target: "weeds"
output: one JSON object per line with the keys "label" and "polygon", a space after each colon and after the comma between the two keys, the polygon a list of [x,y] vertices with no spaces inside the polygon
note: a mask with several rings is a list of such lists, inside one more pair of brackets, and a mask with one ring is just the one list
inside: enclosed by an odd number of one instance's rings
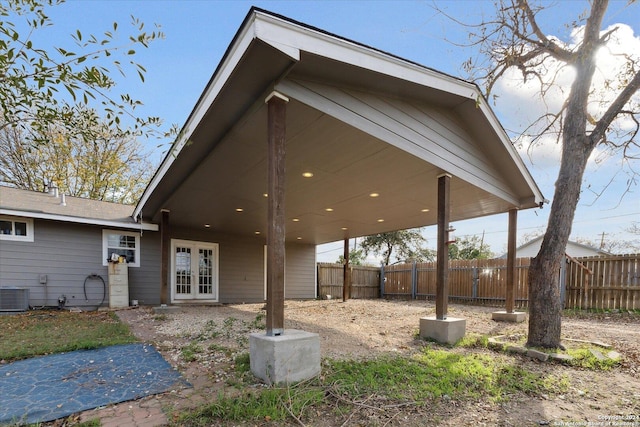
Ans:
{"label": "weeds", "polygon": [[[514,364],[511,358],[477,354],[465,355],[448,350],[426,348],[423,352],[412,357],[400,356],[386,356],[364,361],[346,360],[325,360],[321,377],[288,387],[253,388],[250,392],[230,397],[221,393],[216,401],[191,412],[182,413],[175,425],[195,426],[214,425],[222,420],[258,422],[263,420],[276,422],[292,419],[299,423],[321,412],[337,410],[346,416],[363,407],[379,411],[390,410],[405,406],[427,406],[441,400],[471,400],[485,397],[494,402],[502,402],[519,393],[535,396],[565,393],[570,385],[567,378],[533,373]],[[242,380],[234,385],[243,390],[247,390],[247,382],[256,380],[250,375],[250,361],[247,352],[237,356],[235,360],[236,376]],[[482,343],[480,337],[473,343]]]}
{"label": "weeds", "polygon": [[198,359],[197,354],[204,352],[203,351],[199,344],[193,340],[186,346],[181,349],[181,354],[184,361],[188,362],[192,362]]}

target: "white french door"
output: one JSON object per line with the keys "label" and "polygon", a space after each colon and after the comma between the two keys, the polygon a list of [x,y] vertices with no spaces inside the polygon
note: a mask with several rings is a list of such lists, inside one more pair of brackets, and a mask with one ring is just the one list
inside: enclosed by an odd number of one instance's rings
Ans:
{"label": "white french door", "polygon": [[172,301],[189,300],[208,300],[214,302],[218,300],[218,245],[214,243],[178,240],[173,240],[171,245],[172,251],[171,271],[172,277]]}

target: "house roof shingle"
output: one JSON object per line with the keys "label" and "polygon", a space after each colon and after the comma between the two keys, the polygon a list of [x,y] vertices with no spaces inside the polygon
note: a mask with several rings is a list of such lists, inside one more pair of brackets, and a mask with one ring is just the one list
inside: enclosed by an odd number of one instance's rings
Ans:
{"label": "house roof shingle", "polygon": [[62,204],[62,195],[56,196],[50,193],[40,192],[14,188],[0,185],[0,214],[43,219],[51,219],[68,222],[115,226],[129,228],[157,229],[156,225],[136,223],[132,217],[134,206],[69,196],[64,197],[66,203]]}

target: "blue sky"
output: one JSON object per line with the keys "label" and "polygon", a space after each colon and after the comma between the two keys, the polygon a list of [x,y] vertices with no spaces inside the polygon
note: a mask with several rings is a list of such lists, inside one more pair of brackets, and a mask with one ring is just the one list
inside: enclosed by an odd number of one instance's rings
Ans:
{"label": "blue sky", "polygon": [[[466,42],[466,31],[436,12],[431,1],[209,1],[146,0],[142,1],[119,0],[72,0],[48,10],[54,25],[38,37],[59,46],[71,46],[70,34],[78,30],[86,34],[99,34],[110,29],[114,21],[119,23],[119,29],[124,35],[132,16],[142,20],[150,31],[158,23],[167,38],[151,44],[149,49],[139,50],[134,59],[147,68],[145,83],[141,83],[133,73],[117,81],[119,91],[124,91],[145,102],[140,114],[159,116],[168,124],[182,126],[251,6],[254,5],[458,77],[465,77],[461,64],[474,54],[474,50],[460,48],[451,42]],[[599,242],[603,232],[606,239],[624,239],[629,237],[624,230],[634,221],[640,221],[640,187],[634,185],[631,192],[624,194],[628,178],[614,158],[591,165],[586,183],[591,189],[583,192],[576,215],[572,238],[584,238]],[[457,236],[481,235],[498,255],[506,249],[507,214],[455,223]],[[525,161],[546,198],[551,199],[553,195],[553,184],[557,175],[556,158],[552,149],[533,151],[532,159],[523,151]],[[585,1],[554,1],[554,9],[543,16],[544,31],[567,39],[570,30],[562,19],[575,19],[588,5]],[[492,107],[506,129],[516,131],[527,122],[528,102],[518,99],[518,94],[507,94]],[[438,6],[457,19],[475,24],[492,13],[493,1],[459,1],[437,1]],[[624,23],[632,27],[636,39],[640,38],[640,4],[627,7],[627,0],[611,2],[605,25]],[[520,243],[524,234],[544,231],[549,210],[548,206],[540,210],[521,211],[518,220]],[[342,252],[342,242],[320,246],[317,258],[321,261],[335,261]],[[431,226],[424,231],[430,246],[435,247],[436,229]],[[155,145],[171,142],[153,140],[147,145],[159,157],[162,150]],[[612,178],[612,183],[601,197],[595,196]]]}

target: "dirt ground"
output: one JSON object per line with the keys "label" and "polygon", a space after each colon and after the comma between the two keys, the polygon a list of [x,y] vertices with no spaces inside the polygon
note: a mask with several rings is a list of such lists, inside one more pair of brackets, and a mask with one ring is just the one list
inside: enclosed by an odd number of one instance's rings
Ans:
{"label": "dirt ground", "polygon": [[[557,363],[541,362],[513,354],[514,362],[533,371],[569,377],[571,384],[567,394],[556,396],[513,396],[505,403],[476,402],[444,400],[427,407],[399,407],[383,411],[371,405],[363,405],[353,413],[343,416],[322,414],[309,426],[356,425],[518,426],[541,425],[640,426],[640,315],[622,312],[603,314],[575,315],[562,319],[563,338],[606,342],[623,356],[619,367],[607,372],[573,368]],[[144,307],[117,312],[119,317],[129,324],[140,339],[155,345],[168,361],[183,373],[194,388],[165,394],[166,406],[178,410],[193,407],[216,396],[221,390],[229,388],[226,381],[233,377],[233,361],[236,355],[248,351],[248,336],[264,318],[264,304],[241,304],[235,305],[181,307],[178,312],[159,315]],[[436,314],[433,302],[423,301],[350,300],[345,303],[338,300],[287,301],[285,308],[285,328],[299,329],[320,334],[322,358],[363,359],[386,353],[412,354],[428,344],[416,337],[421,316]],[[491,321],[491,312],[497,308],[460,305],[449,305],[449,317],[466,318],[466,334],[497,335],[526,334],[527,322],[514,324]],[[492,350],[457,348],[450,351],[492,353]]]}

